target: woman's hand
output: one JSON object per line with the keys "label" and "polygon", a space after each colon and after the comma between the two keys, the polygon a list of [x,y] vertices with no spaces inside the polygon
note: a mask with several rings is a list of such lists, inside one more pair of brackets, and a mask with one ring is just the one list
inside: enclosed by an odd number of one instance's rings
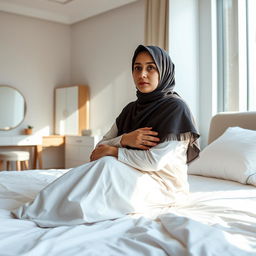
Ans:
{"label": "woman's hand", "polygon": [[117,157],[118,155],[118,151],[117,147],[107,145],[103,144],[101,144],[95,148],[91,154],[90,159],[90,161],[98,160],[100,158],[106,156],[112,156]]}
{"label": "woman's hand", "polygon": [[157,145],[160,140],[157,136],[158,134],[157,132],[153,131],[152,132],[152,127],[147,127],[143,128],[140,128],[134,131],[123,135],[121,139],[121,145],[124,147],[129,146],[135,148],[146,150],[150,149],[152,147]]}

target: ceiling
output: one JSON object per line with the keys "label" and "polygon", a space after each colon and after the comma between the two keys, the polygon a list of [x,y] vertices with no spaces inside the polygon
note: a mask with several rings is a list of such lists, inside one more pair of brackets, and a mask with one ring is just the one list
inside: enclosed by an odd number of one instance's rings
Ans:
{"label": "ceiling", "polygon": [[135,0],[0,0],[0,11],[4,11],[12,13],[54,21],[67,24],[72,24],[93,16],[130,3],[137,1]]}

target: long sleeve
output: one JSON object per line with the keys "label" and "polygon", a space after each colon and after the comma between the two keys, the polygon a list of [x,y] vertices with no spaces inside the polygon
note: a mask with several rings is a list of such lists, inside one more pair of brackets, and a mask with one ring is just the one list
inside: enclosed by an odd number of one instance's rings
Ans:
{"label": "long sleeve", "polygon": [[102,144],[106,144],[111,146],[122,147],[120,142],[122,137],[122,135],[118,136],[117,137],[118,131],[116,124],[117,123],[114,123],[109,131],[103,136],[102,140],[101,140],[96,144],[98,145]]}
{"label": "long sleeve", "polygon": [[186,154],[188,143],[187,141],[170,141],[161,143],[154,147],[148,150],[134,150],[123,148],[118,148],[118,160],[140,170],[145,171],[149,171],[153,172],[162,170],[169,164],[174,164],[178,161],[183,164],[186,163]]}

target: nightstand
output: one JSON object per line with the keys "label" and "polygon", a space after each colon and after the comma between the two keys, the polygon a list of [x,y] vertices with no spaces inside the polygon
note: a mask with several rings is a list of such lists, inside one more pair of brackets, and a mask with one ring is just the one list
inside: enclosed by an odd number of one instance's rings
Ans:
{"label": "nightstand", "polygon": [[90,161],[89,157],[99,140],[99,136],[66,136],[65,143],[65,168],[72,168],[81,165]]}

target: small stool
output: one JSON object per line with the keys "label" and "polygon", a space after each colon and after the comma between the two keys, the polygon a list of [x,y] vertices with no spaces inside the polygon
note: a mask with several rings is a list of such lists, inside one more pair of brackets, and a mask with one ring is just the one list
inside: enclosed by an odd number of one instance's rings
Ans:
{"label": "small stool", "polygon": [[28,163],[30,156],[29,152],[25,151],[0,151],[0,170],[2,170],[4,160],[6,163],[7,170],[10,170],[10,161],[15,161],[16,163],[16,170],[18,171],[26,169],[28,169]]}

